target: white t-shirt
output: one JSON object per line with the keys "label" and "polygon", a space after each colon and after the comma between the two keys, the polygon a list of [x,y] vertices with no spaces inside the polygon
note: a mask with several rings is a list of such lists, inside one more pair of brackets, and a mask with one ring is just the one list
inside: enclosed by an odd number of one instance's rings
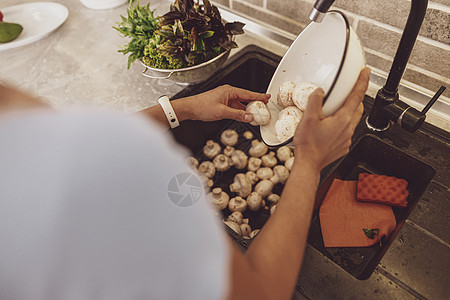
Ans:
{"label": "white t-shirt", "polygon": [[225,234],[219,221],[214,215],[201,190],[198,177],[185,165],[186,151],[165,135],[163,129],[141,117],[121,117],[98,113],[61,114],[53,112],[36,111],[0,117],[0,300],[26,300],[139,299],[222,299],[228,287],[229,261]]}

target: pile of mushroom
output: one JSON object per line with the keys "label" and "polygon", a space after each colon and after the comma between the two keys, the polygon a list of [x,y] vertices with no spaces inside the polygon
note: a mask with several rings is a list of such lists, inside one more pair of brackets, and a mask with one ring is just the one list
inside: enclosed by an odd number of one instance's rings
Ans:
{"label": "pile of mushroom", "polygon": [[315,84],[308,82],[301,82],[297,84],[290,82],[286,82],[280,85],[277,95],[277,103],[282,109],[275,124],[275,131],[278,139],[283,142],[293,137],[297,126],[301,119],[308,103],[308,99],[312,92],[318,88]]}
{"label": "pile of mushroom", "polygon": [[[244,238],[249,239],[255,237],[259,230],[250,227],[248,218],[244,218],[248,211],[252,212],[265,211],[271,215],[275,212],[276,206],[281,197],[273,191],[278,184],[284,185],[288,178],[293,163],[294,157],[292,150],[286,146],[281,147],[273,151],[269,151],[268,147],[262,142],[253,138],[253,134],[249,131],[245,131],[242,135],[242,141],[246,144],[250,141],[251,145],[247,153],[239,149],[239,135],[234,129],[226,129],[220,136],[220,144],[212,140],[208,140],[203,148],[203,161],[191,157],[187,159],[188,165],[198,173],[205,185],[212,189],[207,198],[216,209],[225,213],[230,213],[224,221],[231,229]],[[213,180],[219,179],[227,172],[234,172],[233,181],[227,186],[214,184]],[[295,117],[297,112],[291,108],[286,112],[288,116]],[[225,190],[230,190],[228,195]]]}

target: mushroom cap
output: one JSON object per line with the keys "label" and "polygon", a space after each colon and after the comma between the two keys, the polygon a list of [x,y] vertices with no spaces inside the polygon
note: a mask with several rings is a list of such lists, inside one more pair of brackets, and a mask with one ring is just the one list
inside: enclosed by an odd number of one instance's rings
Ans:
{"label": "mushroom cap", "polygon": [[212,178],[215,174],[215,168],[214,164],[210,161],[204,161],[199,165],[198,170],[207,177],[210,178]]}
{"label": "mushroom cap", "polygon": [[231,156],[235,150],[235,148],[231,146],[226,146],[224,150],[223,149],[223,154],[227,155],[225,156],[231,157]]}
{"label": "mushroom cap", "polygon": [[247,224],[240,224],[241,235],[244,236],[249,236],[251,232],[252,231],[250,226]]}
{"label": "mushroom cap", "polygon": [[267,153],[268,149],[267,145],[266,145],[261,141],[254,139],[251,144],[251,149],[250,147],[249,152],[250,156],[255,157],[261,157]]}
{"label": "mushroom cap", "polygon": [[286,146],[283,146],[277,149],[277,156],[280,161],[280,162],[284,162],[288,160],[293,154],[290,148]]}
{"label": "mushroom cap", "polygon": [[277,203],[279,201],[280,197],[279,195],[275,194],[271,193],[273,194],[271,194],[267,196],[267,200],[271,202],[272,203]]}
{"label": "mushroom cap", "polygon": [[223,210],[224,209],[228,206],[229,198],[228,194],[224,193],[221,188],[214,188],[211,193],[208,194],[208,198],[211,203],[219,210]]}
{"label": "mushroom cap", "polygon": [[252,185],[256,183],[259,179],[254,171],[249,171],[245,174],[248,180]]}
{"label": "mushroom cap", "polygon": [[281,141],[285,141],[294,136],[296,128],[298,124],[298,122],[296,118],[288,115],[289,116],[284,116],[284,117],[277,120],[275,124],[276,137]]}
{"label": "mushroom cap", "polygon": [[238,211],[234,211],[228,216],[227,220],[232,221],[240,225],[243,221],[243,216],[242,212]]}
{"label": "mushroom cap", "polygon": [[272,191],[274,184],[272,181],[266,179],[257,183],[257,184],[255,187],[255,192],[258,192],[262,197],[266,197],[273,192]]}
{"label": "mushroom cap", "polygon": [[214,158],[213,162],[217,171],[225,171],[229,169],[230,168],[232,164],[232,160],[227,156],[223,154],[219,154]]}
{"label": "mushroom cap", "polygon": [[248,158],[248,157],[243,151],[239,150],[236,150],[232,153],[231,158],[232,162],[234,167],[238,169],[243,169],[247,166]]}
{"label": "mushroom cap", "polygon": [[243,134],[244,138],[248,140],[251,140],[253,137],[253,133],[250,131],[245,131]]}
{"label": "mushroom cap", "polygon": [[283,82],[285,83],[281,84],[278,90],[277,97],[277,102],[279,106],[284,107],[294,105],[292,98],[292,94],[295,87],[295,83],[291,82]]}
{"label": "mushroom cap", "polygon": [[270,215],[273,215],[276,209],[276,206],[278,205],[274,204],[270,209]]}
{"label": "mushroom cap", "polygon": [[299,121],[302,119],[303,115],[303,113],[297,106],[293,105],[291,106],[289,106],[280,111],[278,115],[278,119],[279,119],[287,115],[294,116]]}
{"label": "mushroom cap", "polygon": [[190,168],[195,169],[199,166],[199,162],[197,158],[191,156],[186,159],[186,162]]}
{"label": "mushroom cap", "polygon": [[248,179],[247,178],[245,174],[241,173],[237,174],[236,174],[234,178],[234,182],[230,185],[230,191],[233,192],[237,193],[240,197],[246,197],[251,193],[252,185]]}
{"label": "mushroom cap", "polygon": [[256,173],[257,177],[262,180],[266,179],[270,179],[274,174],[272,169],[268,167],[263,167],[259,169],[258,169]]}
{"label": "mushroom cap", "polygon": [[318,88],[318,86],[312,83],[308,82],[302,82],[298,84],[297,84],[293,91],[292,96],[293,103],[301,110],[303,111],[306,109],[309,97],[310,96],[312,92]]}
{"label": "mushroom cap", "polygon": [[252,192],[247,198],[247,202],[248,208],[252,211],[256,211],[260,209],[262,202],[262,196],[257,192]]}
{"label": "mushroom cap", "polygon": [[235,130],[231,129],[228,129],[223,131],[220,137],[220,141],[226,146],[233,146],[237,144],[238,140],[238,134]]}
{"label": "mushroom cap", "polygon": [[240,212],[244,212],[247,208],[247,204],[246,200],[239,196],[232,198],[229,200],[228,207],[231,212],[239,211]]}
{"label": "mushroom cap", "polygon": [[293,156],[289,158],[285,163],[286,168],[290,171],[292,168],[294,161],[295,157],[294,159],[294,156]]}
{"label": "mushroom cap", "polygon": [[274,176],[270,180],[276,184],[276,183],[280,182],[284,184],[288,178],[289,176],[289,171],[285,166],[281,165],[278,165],[273,168]]}
{"label": "mushroom cap", "polygon": [[247,104],[246,111],[252,114],[253,116],[253,121],[249,123],[254,126],[257,126],[266,125],[269,123],[271,115],[265,103],[261,101],[253,101]]}
{"label": "mushroom cap", "polygon": [[251,232],[249,237],[252,238],[254,238],[260,231],[260,229],[256,229]]}
{"label": "mushroom cap", "polygon": [[265,167],[272,167],[276,165],[277,164],[277,160],[275,156],[275,152],[272,151],[262,157],[261,159],[262,161],[262,165]]}
{"label": "mushroom cap", "polygon": [[205,156],[211,159],[213,158],[220,153],[221,149],[220,145],[217,143],[211,140],[208,140],[203,148],[203,152]]}
{"label": "mushroom cap", "polygon": [[254,157],[250,157],[248,161],[248,170],[251,171],[255,172],[261,167],[262,161],[260,158]]}

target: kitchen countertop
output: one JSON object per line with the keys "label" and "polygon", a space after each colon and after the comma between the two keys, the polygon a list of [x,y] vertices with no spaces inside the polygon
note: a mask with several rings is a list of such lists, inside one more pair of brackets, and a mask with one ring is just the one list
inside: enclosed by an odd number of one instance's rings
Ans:
{"label": "kitchen countertop", "polygon": [[[37,42],[15,49],[0,51],[0,82],[13,85],[40,97],[56,109],[64,111],[75,111],[88,108],[122,114],[129,114],[156,104],[156,99],[163,94],[172,97],[185,87],[167,81],[150,79],[140,75],[144,68],[136,62],[130,70],[126,69],[127,58],[116,51],[128,41],[111,28],[126,12],[126,6],[104,11],[89,10],[76,0],[58,0],[69,8],[69,17],[63,26],[50,35]],[[440,139],[426,132],[411,134],[394,126],[386,136],[380,135],[384,140],[396,146],[407,149],[411,155],[426,158],[436,169],[436,175],[417,206],[410,216],[373,275],[366,281],[357,280],[334,264],[314,248],[308,245],[303,267],[299,279],[298,290],[303,293],[297,298],[326,299],[427,299],[443,299],[450,294],[446,281],[450,276],[450,237],[448,233],[449,215],[449,141]],[[241,48],[253,43],[281,57],[286,50],[286,44],[248,31],[246,35],[236,37]],[[165,12],[168,2],[153,0],[152,7],[157,9],[157,15]],[[0,8],[18,4],[38,1],[14,0],[2,0]],[[448,122],[441,127],[449,126]]]}

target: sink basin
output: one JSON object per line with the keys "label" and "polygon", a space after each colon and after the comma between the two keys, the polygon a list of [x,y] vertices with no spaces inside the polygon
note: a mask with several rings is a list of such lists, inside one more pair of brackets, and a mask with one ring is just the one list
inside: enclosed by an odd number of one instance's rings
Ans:
{"label": "sink basin", "polygon": [[[308,243],[354,277],[360,279],[368,279],[388,249],[399,230],[421,197],[434,175],[434,168],[399,149],[382,141],[379,137],[365,134],[365,127],[361,124],[355,134],[355,141],[351,151],[345,158],[328,166],[322,171]],[[318,209],[331,183],[334,178],[347,179],[356,179],[360,171],[371,173],[388,175],[406,179],[409,183],[409,191],[408,206],[404,208],[394,208],[397,225],[389,238],[383,242],[382,246],[377,245],[367,248],[324,248],[318,215]],[[203,92],[224,84],[228,84],[264,93],[281,58],[267,51],[255,46],[248,46],[227,61],[222,69],[205,82],[187,87],[172,98],[180,98]],[[255,137],[261,139],[258,127],[230,120],[223,120],[215,122],[185,121],[177,128],[171,131],[177,141],[191,150],[194,155],[201,157],[201,151],[207,140],[212,139],[218,142],[221,131],[230,128],[242,132],[249,130],[253,132]],[[261,228],[270,216],[267,211],[261,210],[257,212],[245,212],[250,219],[252,228]],[[226,192],[237,170],[224,172],[219,172],[214,179],[216,186],[221,186]],[[245,250],[251,242],[242,238],[229,228],[225,226],[235,241]],[[245,152],[250,146],[249,142],[240,140],[237,147]],[[281,194],[282,186],[276,185],[275,191]]]}

